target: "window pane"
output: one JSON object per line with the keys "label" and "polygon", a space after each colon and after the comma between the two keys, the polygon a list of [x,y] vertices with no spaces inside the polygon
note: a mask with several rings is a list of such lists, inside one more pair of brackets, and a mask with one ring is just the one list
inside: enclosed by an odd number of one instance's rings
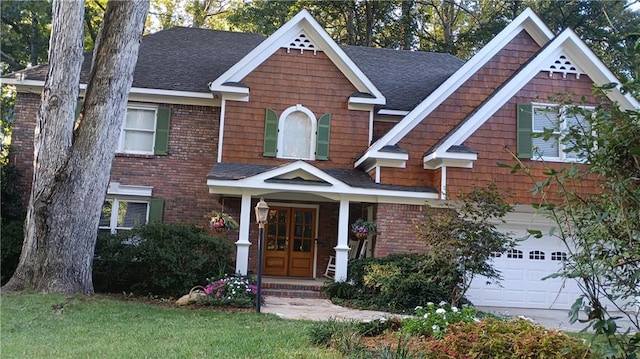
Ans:
{"label": "window pane", "polygon": [[558,138],[554,136],[547,141],[542,138],[532,138],[532,144],[534,148],[535,152],[535,156],[539,155],[545,157],[552,157],[556,158],[559,157],[559,153]]}
{"label": "window pane", "polygon": [[311,122],[308,116],[302,112],[296,111],[291,114],[284,120],[283,127],[283,151],[282,156],[286,157],[303,158],[310,158],[311,134]]}
{"label": "window pane", "polygon": [[555,132],[559,132],[559,128],[558,113],[557,109],[551,108],[534,108],[533,129],[534,132],[542,132],[546,129],[551,129]]}
{"label": "window pane", "polygon": [[99,223],[99,227],[110,227],[110,221],[112,210],[112,202],[110,201],[105,201],[103,204],[102,210]]}
{"label": "window pane", "polygon": [[155,110],[147,109],[127,109],[125,125],[125,129],[136,129],[154,131],[155,129]]}
{"label": "window pane", "polygon": [[138,225],[146,224],[147,218],[147,203],[142,203],[128,202],[120,201],[118,211],[117,227],[122,228],[132,228]]}
{"label": "window pane", "polygon": [[154,143],[154,134],[147,132],[141,132],[130,130],[125,130],[124,147],[124,151],[133,151],[152,152]]}

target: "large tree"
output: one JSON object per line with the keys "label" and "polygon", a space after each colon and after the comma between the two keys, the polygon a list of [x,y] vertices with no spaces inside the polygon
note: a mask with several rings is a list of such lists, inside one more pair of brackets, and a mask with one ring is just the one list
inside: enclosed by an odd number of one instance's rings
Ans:
{"label": "large tree", "polygon": [[48,72],[37,117],[34,152],[34,171],[25,227],[25,238],[18,268],[4,288],[11,290],[33,289],[44,292],[75,293],[93,293],[92,276],[92,263],[100,213],[108,184],[110,171],[132,81],[145,19],[149,5],[149,0],[121,1],[110,1],[106,7],[103,24],[96,40],[91,71],[81,114],[76,118],[76,109],[79,93],[80,70],[83,59],[84,1],[54,0],[52,7],[52,17]]}

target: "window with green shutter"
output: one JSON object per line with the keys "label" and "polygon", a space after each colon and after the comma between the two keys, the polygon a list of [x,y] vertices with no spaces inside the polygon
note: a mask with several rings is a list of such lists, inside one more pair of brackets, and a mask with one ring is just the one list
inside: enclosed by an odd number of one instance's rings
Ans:
{"label": "window with green shutter", "polygon": [[525,158],[529,159],[533,157],[532,138],[533,113],[531,104],[517,104],[517,154],[519,158]]}
{"label": "window with green shutter", "polygon": [[162,222],[163,208],[163,200],[155,198],[149,200],[143,199],[136,199],[129,197],[110,197],[104,201],[99,224],[99,228],[103,230],[108,230],[112,233],[116,233],[120,230],[130,230],[138,226],[154,222]]}
{"label": "window with green shutter", "polygon": [[130,104],[127,108],[126,112],[126,116],[123,122],[121,133],[117,148],[117,152],[122,153],[141,154],[168,155],[168,148],[169,132],[171,111],[169,107],[160,107]]}
{"label": "window with green shutter", "polygon": [[330,133],[331,115],[330,113],[326,113],[319,118],[317,125],[316,152],[316,160],[329,160],[329,147]]}
{"label": "window with green shutter", "polygon": [[570,127],[576,127],[582,130],[588,130],[588,123],[587,119],[593,108],[573,106],[564,106],[532,103],[534,104],[517,104],[517,154],[519,158],[536,159],[551,161],[584,161],[584,155],[583,151],[572,149],[563,139],[563,132]]}
{"label": "window with green shutter", "polygon": [[263,156],[268,157],[276,157],[277,153],[278,133],[278,117],[276,113],[271,109],[267,108],[265,112],[265,128],[264,137],[263,152]]}
{"label": "window with green shutter", "polygon": [[155,140],[154,147],[154,155],[167,155],[168,153],[169,132],[171,111],[170,107],[159,107],[157,111],[156,126]]}

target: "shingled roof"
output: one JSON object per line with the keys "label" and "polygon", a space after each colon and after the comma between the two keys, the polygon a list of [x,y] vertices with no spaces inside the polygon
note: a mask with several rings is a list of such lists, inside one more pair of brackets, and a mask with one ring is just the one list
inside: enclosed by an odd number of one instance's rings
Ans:
{"label": "shingled roof", "polygon": [[[264,40],[266,37],[256,34],[181,27],[175,27],[145,36],[141,44],[138,60],[134,76],[133,87],[152,89],[197,92],[209,92],[207,84],[217,78]],[[383,108],[409,111],[419,103],[463,64],[461,60],[449,54],[385,49],[351,46],[341,46],[344,51],[384,95],[387,99],[387,103]],[[47,65],[22,70],[28,80],[45,80]],[[92,57],[88,52],[85,56],[81,77],[82,83],[87,81]]]}

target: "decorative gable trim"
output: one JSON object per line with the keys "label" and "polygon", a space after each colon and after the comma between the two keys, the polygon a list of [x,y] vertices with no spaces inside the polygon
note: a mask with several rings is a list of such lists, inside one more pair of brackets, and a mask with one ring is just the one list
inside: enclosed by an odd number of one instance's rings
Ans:
{"label": "decorative gable trim", "polygon": [[[272,55],[280,48],[298,49],[305,50],[298,47],[303,45],[308,46],[313,45],[316,51],[323,51],[336,66],[349,80],[360,93],[371,94],[371,98],[350,97],[349,102],[379,105],[386,104],[386,98],[325,31],[306,10],[302,10],[274,33],[219,77],[210,83],[209,89],[215,93],[228,93],[248,95],[249,89],[226,85],[225,83],[238,83]],[[300,39],[301,34],[304,34],[304,40],[294,47],[290,45]]]}
{"label": "decorative gable trim", "polygon": [[310,39],[310,37],[306,35],[306,31],[302,30],[299,35],[292,40],[286,48],[288,53],[293,49],[299,49],[302,54],[304,50],[308,50],[313,51],[314,55],[319,51],[323,51]]}
{"label": "decorative gable trim", "polygon": [[[458,126],[442,141],[438,144],[432,152],[436,156],[444,154],[451,146],[460,145],[494,114],[540,72],[548,68],[549,59],[556,59],[563,53],[569,54],[575,61],[577,68],[582,68],[594,83],[599,84],[615,83],[619,82],[615,76],[577,35],[570,29],[566,29],[536,55],[500,89],[496,92],[465,120]],[[624,111],[640,108],[640,103],[628,94],[624,94],[617,90],[607,92],[608,99],[618,103]]]}
{"label": "decorative gable trim", "polygon": [[470,78],[522,31],[526,31],[538,45],[543,46],[553,37],[553,33],[531,9],[527,8],[502,31],[423,101],[419,104],[385,135],[377,141],[355,162],[354,167],[359,167],[365,163],[378,158],[383,147],[396,144],[452,94]]}
{"label": "decorative gable trim", "polygon": [[579,79],[581,74],[585,73],[571,60],[569,56],[563,52],[546,68],[542,71],[548,71],[551,78],[554,73],[562,73],[564,79],[568,74],[575,74],[577,79]]}

